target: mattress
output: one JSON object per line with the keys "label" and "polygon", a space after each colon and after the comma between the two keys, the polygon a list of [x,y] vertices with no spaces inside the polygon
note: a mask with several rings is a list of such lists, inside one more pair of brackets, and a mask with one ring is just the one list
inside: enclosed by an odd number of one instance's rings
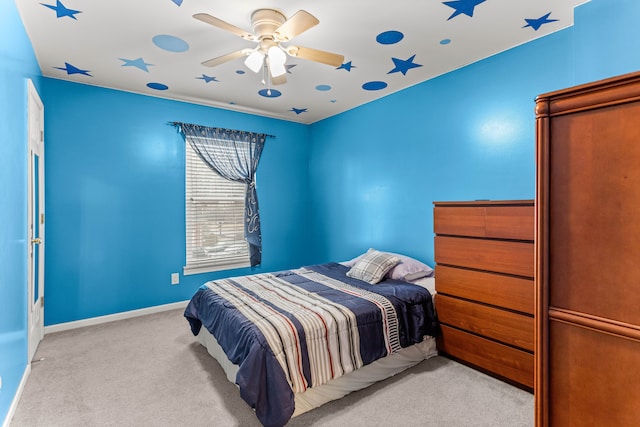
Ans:
{"label": "mattress", "polygon": [[[377,360],[355,371],[313,388],[309,388],[304,392],[294,394],[295,410],[292,417],[300,415],[331,401],[341,398],[354,391],[360,390],[380,381],[393,376],[429,358],[437,355],[436,342],[434,337],[427,336],[422,342],[403,349],[386,357]],[[207,350],[210,355],[219,363],[230,382],[235,383],[239,367],[228,360],[224,352],[214,337],[203,327],[196,338]]]}

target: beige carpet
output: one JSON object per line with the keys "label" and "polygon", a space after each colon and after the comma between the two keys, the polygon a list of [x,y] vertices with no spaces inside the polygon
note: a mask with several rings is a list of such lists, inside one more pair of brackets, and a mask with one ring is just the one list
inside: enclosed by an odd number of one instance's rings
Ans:
{"label": "beige carpet", "polygon": [[[142,317],[46,335],[37,352],[35,361],[11,427],[141,426],[261,426],[252,411],[240,397],[236,386],[228,382],[221,368],[194,339],[180,309]],[[533,395],[442,357],[434,357],[392,378],[328,404],[291,420],[288,426],[473,426],[533,426]]]}

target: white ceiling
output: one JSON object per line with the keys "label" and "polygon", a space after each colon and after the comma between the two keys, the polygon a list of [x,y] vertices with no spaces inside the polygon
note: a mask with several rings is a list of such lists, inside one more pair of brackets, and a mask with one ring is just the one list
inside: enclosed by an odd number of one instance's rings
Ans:
{"label": "white ceiling", "polygon": [[[392,1],[338,0],[226,0],[15,0],[44,76],[126,91],[208,105],[304,123],[311,123],[334,115],[572,25],[574,7],[589,0],[396,0]],[[260,8],[276,9],[289,17],[302,8],[317,17],[320,24],[294,38],[289,44],[313,48],[345,55],[344,63],[340,68],[288,56],[289,71],[286,84],[272,87],[272,97],[264,96],[262,76],[246,69],[242,57],[215,67],[202,66],[203,61],[248,47],[255,47],[255,43],[192,18],[195,13],[207,13],[251,32],[251,13]]]}

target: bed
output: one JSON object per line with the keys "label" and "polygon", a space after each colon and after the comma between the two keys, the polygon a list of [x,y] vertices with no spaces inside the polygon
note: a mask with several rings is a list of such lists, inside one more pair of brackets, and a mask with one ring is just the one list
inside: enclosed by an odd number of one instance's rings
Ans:
{"label": "bed", "polygon": [[241,397],[253,408],[259,421],[266,426],[283,426],[293,417],[395,374],[437,354],[434,337],[439,331],[432,297],[433,289],[432,270],[423,264],[418,272],[408,273],[417,261],[404,256],[371,249],[366,253],[349,262],[314,265],[291,270],[242,276],[208,282],[197,290],[185,310],[185,316],[198,340],[221,365],[230,381],[238,385]]}

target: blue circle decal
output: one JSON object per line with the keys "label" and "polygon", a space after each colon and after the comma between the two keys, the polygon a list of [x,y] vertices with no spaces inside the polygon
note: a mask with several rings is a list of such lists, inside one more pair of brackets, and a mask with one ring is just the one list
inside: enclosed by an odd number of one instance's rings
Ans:
{"label": "blue circle decal", "polygon": [[381,44],[389,45],[390,44],[394,44],[400,42],[404,38],[404,34],[401,32],[393,30],[389,31],[383,32],[376,37],[376,41]]}
{"label": "blue circle decal", "polygon": [[269,98],[275,98],[281,96],[281,92],[275,89],[263,89],[258,92],[261,96]]}
{"label": "blue circle decal", "polygon": [[439,42],[442,45],[446,45],[450,43],[451,43],[451,39],[444,39]]}
{"label": "blue circle decal", "polygon": [[387,83],[380,81],[373,81],[365,83],[361,87],[365,90],[373,91],[375,90],[379,90],[383,89],[387,87]]}
{"label": "blue circle decal", "polygon": [[181,39],[177,37],[169,35],[158,35],[153,37],[153,43],[158,47],[165,50],[173,52],[183,52],[188,51],[189,47],[188,43]]}
{"label": "blue circle decal", "polygon": [[240,69],[238,70],[236,70],[236,74],[242,75],[245,74],[245,71]]}
{"label": "blue circle decal", "polygon": [[161,83],[151,82],[152,83],[148,83],[147,86],[148,87],[152,89],[159,90],[167,90],[168,88],[168,86],[164,84]]}
{"label": "blue circle decal", "polygon": [[316,90],[321,91],[328,91],[332,89],[330,85],[318,85],[317,87],[316,85]]}

